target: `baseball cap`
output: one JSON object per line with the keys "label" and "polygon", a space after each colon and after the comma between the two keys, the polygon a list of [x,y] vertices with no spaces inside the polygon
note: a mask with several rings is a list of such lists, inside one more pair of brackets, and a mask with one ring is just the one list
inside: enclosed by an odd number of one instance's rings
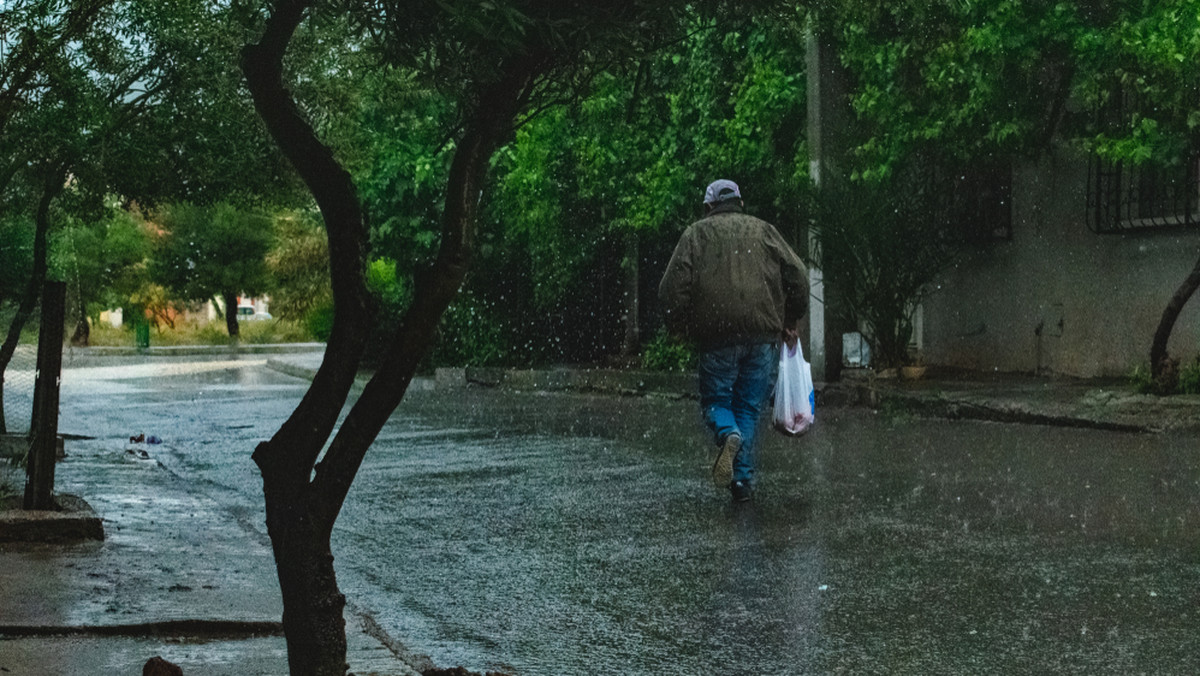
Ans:
{"label": "baseball cap", "polygon": [[716,204],[728,200],[741,199],[740,190],[735,182],[725,179],[720,179],[709,184],[705,192],[704,201],[705,204]]}

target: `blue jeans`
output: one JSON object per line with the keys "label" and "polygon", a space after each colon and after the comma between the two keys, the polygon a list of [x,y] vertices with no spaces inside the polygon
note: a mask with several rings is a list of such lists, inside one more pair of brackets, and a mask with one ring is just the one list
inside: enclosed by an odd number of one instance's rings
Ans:
{"label": "blue jeans", "polygon": [[772,343],[734,345],[701,352],[699,363],[699,385],[702,414],[719,447],[729,434],[736,433],[742,437],[741,449],[733,463],[733,481],[753,481],[756,467],[756,433],[759,420],[774,386],[778,365],[778,347]]}

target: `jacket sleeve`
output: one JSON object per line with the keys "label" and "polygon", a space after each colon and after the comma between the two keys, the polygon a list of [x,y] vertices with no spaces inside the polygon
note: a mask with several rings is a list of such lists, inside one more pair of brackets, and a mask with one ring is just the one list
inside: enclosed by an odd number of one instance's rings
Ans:
{"label": "jacket sleeve", "polygon": [[659,286],[659,298],[663,308],[666,327],[669,333],[678,337],[687,337],[690,323],[693,267],[691,229],[689,228],[680,239],[668,264]]}
{"label": "jacket sleeve", "polygon": [[776,249],[779,261],[782,283],[785,296],[785,326],[791,326],[807,314],[809,299],[808,273],[805,265],[778,231],[772,226],[769,231],[772,247]]}

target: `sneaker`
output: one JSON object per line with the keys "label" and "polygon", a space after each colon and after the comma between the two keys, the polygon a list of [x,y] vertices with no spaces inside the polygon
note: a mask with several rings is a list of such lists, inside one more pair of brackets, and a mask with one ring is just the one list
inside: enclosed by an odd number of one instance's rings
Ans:
{"label": "sneaker", "polygon": [[714,485],[718,487],[725,486],[732,479],[732,468],[734,460],[740,450],[742,440],[740,435],[734,433],[726,437],[714,462],[712,469],[712,478]]}
{"label": "sneaker", "polygon": [[749,482],[744,480],[731,481],[729,485],[732,500],[735,502],[745,502],[751,499],[752,490]]}

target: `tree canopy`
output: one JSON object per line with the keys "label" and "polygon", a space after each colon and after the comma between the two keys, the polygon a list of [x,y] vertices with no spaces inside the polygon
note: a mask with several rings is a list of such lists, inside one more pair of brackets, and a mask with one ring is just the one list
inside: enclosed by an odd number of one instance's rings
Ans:
{"label": "tree canopy", "polygon": [[264,215],[242,210],[225,203],[205,208],[186,203],[178,203],[162,208],[156,219],[162,230],[156,243],[150,271],[151,277],[175,293],[177,297],[191,302],[221,297],[230,335],[237,335],[237,300],[240,295],[256,296],[266,291],[270,284],[266,258],[275,241],[273,221]]}
{"label": "tree canopy", "polygon": [[895,165],[915,152],[931,151],[960,161],[992,156],[1033,155],[1047,151],[1052,142],[1070,142],[1118,160],[1170,162],[1195,141],[1200,119],[1194,104],[1200,77],[1194,65],[1200,56],[1200,3],[1190,0],[1149,3],[1085,2],[1039,2],[1035,0],[998,0],[994,2],[831,3],[819,14],[823,29],[836,37],[842,61],[853,78],[852,105],[860,123],[856,174],[868,180],[888,174]]}

